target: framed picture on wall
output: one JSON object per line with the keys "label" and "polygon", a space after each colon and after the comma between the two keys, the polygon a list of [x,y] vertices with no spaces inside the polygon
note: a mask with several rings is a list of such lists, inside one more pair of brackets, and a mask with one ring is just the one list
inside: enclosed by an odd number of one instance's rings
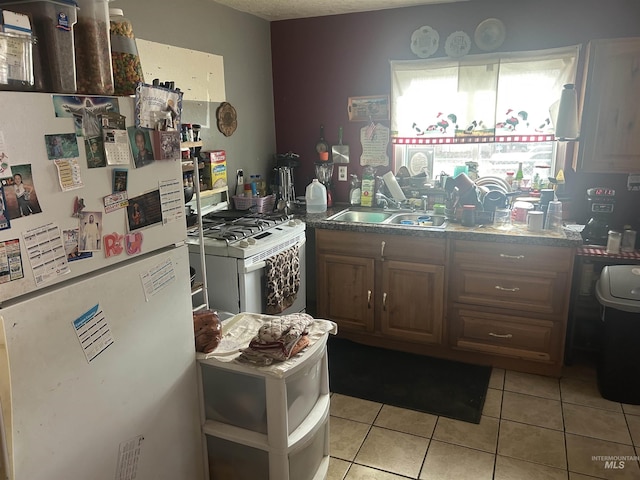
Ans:
{"label": "framed picture on wall", "polygon": [[379,95],[377,96],[348,97],[348,111],[349,121],[358,122],[370,122],[384,120],[389,120],[389,95]]}

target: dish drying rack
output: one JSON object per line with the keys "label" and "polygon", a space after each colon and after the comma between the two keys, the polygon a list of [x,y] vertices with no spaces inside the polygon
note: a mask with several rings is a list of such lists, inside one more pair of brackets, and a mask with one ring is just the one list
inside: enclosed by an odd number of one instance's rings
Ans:
{"label": "dish drying rack", "polygon": [[234,204],[236,210],[247,210],[255,208],[254,210],[258,213],[264,213],[272,211],[275,204],[275,195],[271,194],[264,197],[255,197],[233,196],[232,197]]}

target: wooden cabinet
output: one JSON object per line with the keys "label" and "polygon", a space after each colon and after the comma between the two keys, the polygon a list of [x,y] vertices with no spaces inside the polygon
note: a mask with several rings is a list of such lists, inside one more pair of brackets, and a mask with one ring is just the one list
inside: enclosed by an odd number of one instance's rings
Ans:
{"label": "wooden cabinet", "polygon": [[320,317],[330,319],[336,322],[341,330],[361,332],[374,332],[374,324],[373,294],[375,285],[374,276],[375,260],[371,258],[353,256],[345,254],[319,253],[317,267],[318,275],[318,312]]}
{"label": "wooden cabinet", "polygon": [[640,111],[637,105],[637,100],[640,96],[640,37],[590,41],[588,46],[585,75],[582,87],[582,99],[580,139],[577,150],[577,167],[584,172],[610,173],[630,173],[640,170]]}
{"label": "wooden cabinet", "polygon": [[492,364],[507,367],[512,359],[531,362],[526,369],[535,373],[559,375],[562,365],[562,357],[574,255],[574,248],[453,240],[451,248],[451,271],[449,289],[449,340],[452,348],[463,351],[481,352],[492,356],[484,359]]}
{"label": "wooden cabinet", "polygon": [[433,344],[440,343],[442,339],[443,321],[444,279],[444,266],[388,260],[382,263],[382,304],[380,314],[380,330],[387,337],[414,342]]}
{"label": "wooden cabinet", "polygon": [[315,228],[317,315],[338,323],[338,335],[359,342],[393,349],[538,374],[561,376],[575,251],[575,247],[450,238],[436,238]]}
{"label": "wooden cabinet", "polygon": [[337,322],[340,333],[364,334],[368,336],[420,344],[441,344],[443,331],[444,277],[446,243],[445,239],[376,234],[316,229],[317,292],[318,316]]}

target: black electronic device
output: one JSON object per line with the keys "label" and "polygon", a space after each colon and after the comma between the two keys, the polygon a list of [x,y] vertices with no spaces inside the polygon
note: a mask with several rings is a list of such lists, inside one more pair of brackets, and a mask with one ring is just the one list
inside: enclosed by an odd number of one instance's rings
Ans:
{"label": "black electronic device", "polygon": [[588,210],[591,217],[586,224],[582,232],[582,237],[585,244],[592,245],[606,245],[610,226],[611,217],[614,211],[615,203],[615,190],[607,187],[594,187],[587,189]]}

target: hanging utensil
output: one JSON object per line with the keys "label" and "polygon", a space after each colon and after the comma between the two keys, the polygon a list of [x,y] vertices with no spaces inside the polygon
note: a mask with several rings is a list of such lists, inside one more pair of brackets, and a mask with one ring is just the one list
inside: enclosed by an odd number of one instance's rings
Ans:
{"label": "hanging utensil", "polygon": [[338,135],[338,145],[332,145],[332,159],[334,163],[343,164],[348,164],[350,161],[349,154],[349,146],[343,144],[343,127],[340,125]]}
{"label": "hanging utensil", "polygon": [[329,150],[329,146],[327,142],[325,141],[324,136],[324,125],[320,125],[320,137],[315,147],[317,152],[319,155],[326,151],[328,155]]}

